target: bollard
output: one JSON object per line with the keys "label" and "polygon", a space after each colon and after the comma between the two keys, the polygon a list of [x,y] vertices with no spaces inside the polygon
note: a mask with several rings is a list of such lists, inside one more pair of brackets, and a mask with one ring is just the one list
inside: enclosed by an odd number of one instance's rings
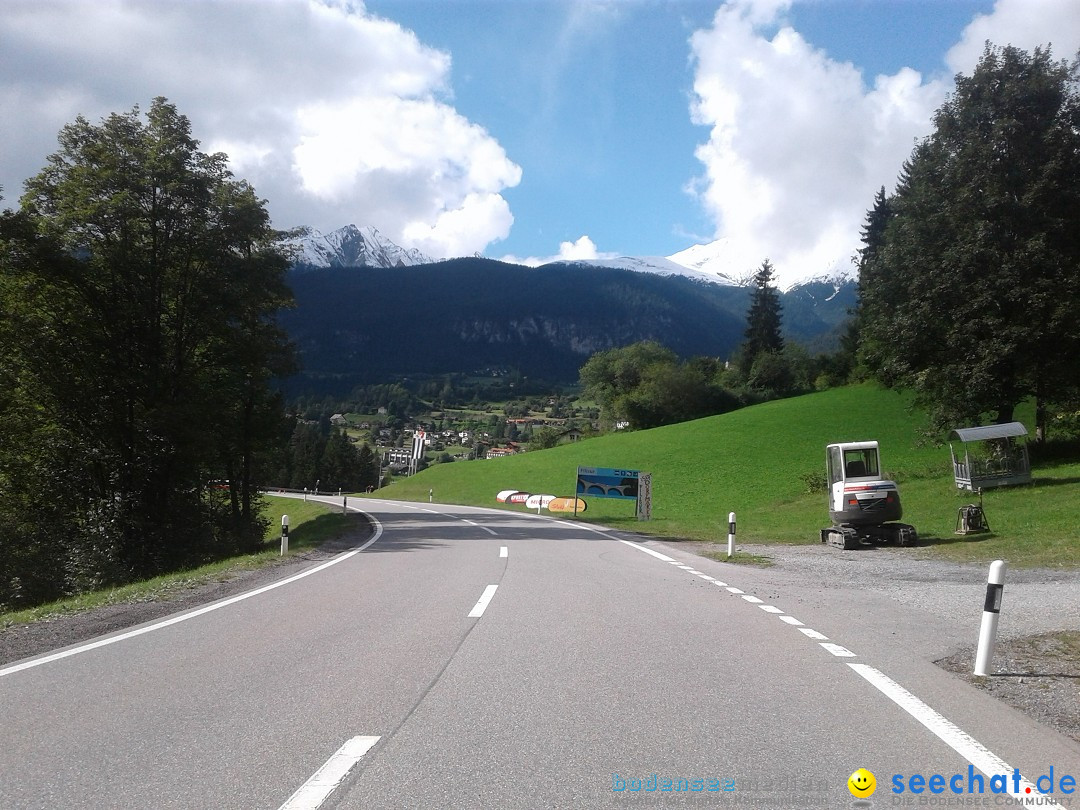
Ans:
{"label": "bollard", "polygon": [[283,556],[288,553],[288,539],[289,517],[287,514],[283,514],[281,521],[282,530],[280,555]]}
{"label": "bollard", "polygon": [[343,495],[343,514],[347,514],[347,495]]}
{"label": "bollard", "polygon": [[1000,559],[990,564],[988,578],[974,672],[975,675],[988,676],[994,647],[1003,592],[1006,563]]}
{"label": "bollard", "polygon": [[736,528],[736,516],[735,512],[729,512],[729,519],[728,550],[727,554],[728,558],[732,557],[734,553],[734,548]]}

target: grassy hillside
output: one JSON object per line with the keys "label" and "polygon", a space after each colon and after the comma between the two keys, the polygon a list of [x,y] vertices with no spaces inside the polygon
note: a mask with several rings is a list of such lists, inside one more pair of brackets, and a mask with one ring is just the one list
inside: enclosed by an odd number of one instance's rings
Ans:
{"label": "grassy hillside", "polygon": [[1017,565],[1080,565],[1080,536],[1074,507],[1080,502],[1080,463],[1036,468],[1034,485],[986,492],[984,505],[993,535],[954,536],[957,508],[976,496],[955,490],[947,445],[937,446],[925,439],[926,420],[904,396],[866,384],[772,402],[731,413],[648,431],[610,435],[515,457],[438,465],[379,492],[376,496],[425,501],[433,489],[435,501],[523,510],[497,504],[494,495],[505,488],[570,496],[578,465],[637,469],[653,473],[653,521],[637,523],[631,502],[590,498],[588,511],[581,519],[667,537],[726,542],[728,511],[737,512],[740,542],[819,543],[818,529],[828,524],[825,492],[808,492],[804,477],[824,470],[824,447],[833,441],[879,440],[884,468],[900,483],[905,521],[915,525],[928,552],[958,559],[989,560],[1002,557]]}

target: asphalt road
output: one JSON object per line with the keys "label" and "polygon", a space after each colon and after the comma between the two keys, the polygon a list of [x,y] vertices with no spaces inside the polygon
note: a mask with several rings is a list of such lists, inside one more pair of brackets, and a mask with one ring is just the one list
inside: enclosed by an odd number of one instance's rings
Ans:
{"label": "asphalt road", "polygon": [[[276,587],[81,646],[0,668],[0,808],[591,808],[667,806],[765,808],[944,806],[1080,806],[1080,793],[1062,793],[1080,778],[1080,747],[931,664],[942,631],[934,617],[877,592],[811,589],[774,572],[721,565],[657,543],[632,543],[571,521],[461,507],[365,501],[361,504],[379,526],[370,544]],[[849,793],[847,777],[861,767],[876,775],[876,793],[858,801]]]}

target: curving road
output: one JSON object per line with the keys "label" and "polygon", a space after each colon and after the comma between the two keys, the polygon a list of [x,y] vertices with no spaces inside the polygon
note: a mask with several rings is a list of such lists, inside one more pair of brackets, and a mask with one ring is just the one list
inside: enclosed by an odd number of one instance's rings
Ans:
{"label": "curving road", "polygon": [[[0,670],[0,808],[586,808],[675,806],[760,808],[863,807],[954,805],[1080,807],[1080,793],[1065,793],[1068,775],[1080,782],[1080,747],[933,666],[931,657],[941,638],[934,618],[876,593],[815,590],[767,571],[722,565],[655,542],[639,543],[575,522],[502,511],[364,500],[378,528],[366,545],[273,587]],[[847,779],[860,766],[876,774],[877,792],[859,803],[848,790]],[[1036,780],[1054,768],[1054,794],[1041,795]]]}

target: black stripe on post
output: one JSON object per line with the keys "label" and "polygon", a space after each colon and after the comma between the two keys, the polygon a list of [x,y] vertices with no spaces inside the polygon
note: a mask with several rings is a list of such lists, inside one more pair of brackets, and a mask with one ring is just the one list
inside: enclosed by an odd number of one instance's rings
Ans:
{"label": "black stripe on post", "polygon": [[1004,584],[998,584],[988,583],[987,585],[984,606],[984,611],[992,613],[1000,613]]}

